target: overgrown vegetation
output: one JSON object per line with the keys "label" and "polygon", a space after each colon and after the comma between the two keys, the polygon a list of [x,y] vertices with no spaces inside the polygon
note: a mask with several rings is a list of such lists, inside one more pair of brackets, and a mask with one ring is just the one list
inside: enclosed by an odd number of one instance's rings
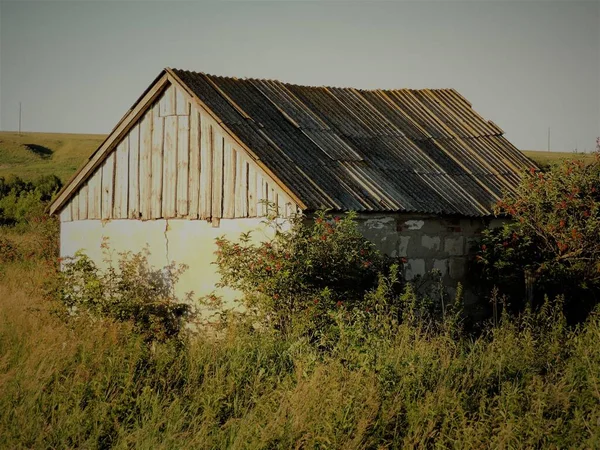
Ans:
{"label": "overgrown vegetation", "polygon": [[[122,254],[100,266],[82,254],[63,262],[58,259],[58,224],[38,207],[56,191],[51,183],[0,183],[0,196],[13,206],[33,195],[41,201],[23,214],[10,213],[12,226],[0,226],[0,446],[8,448],[413,448],[599,448],[600,444],[600,310],[589,294],[598,288],[597,195],[598,162],[586,166],[569,162],[562,167],[526,176],[517,197],[504,199],[497,212],[514,216],[515,223],[485,235],[477,250],[488,291],[501,309],[474,334],[464,331],[460,290],[454,300],[442,295],[435,281],[424,291],[402,280],[403,261],[384,258],[358,232],[352,215],[333,217],[321,212],[313,224],[298,217],[288,229],[277,228],[272,241],[257,243],[245,235],[238,243],[219,238],[217,260],[224,284],[244,291],[244,310],[222,314],[220,323],[199,327],[187,299],[176,299],[174,287],[184,267],[153,268],[146,252]],[[568,324],[565,312],[585,304],[588,312],[576,325]],[[535,281],[535,302],[526,302],[525,272]],[[519,308],[505,308],[507,300]]]}
{"label": "overgrown vegetation", "polygon": [[0,178],[0,226],[7,225],[26,224],[44,219],[45,215],[44,211],[51,197],[58,192],[62,186],[61,180],[54,175],[42,176],[33,181],[25,181],[19,177]]}
{"label": "overgrown vegetation", "polygon": [[600,444],[600,351],[597,344],[600,333],[600,316],[594,312],[582,326],[567,328],[560,306],[549,304],[537,312],[528,311],[516,318],[505,314],[496,326],[490,324],[476,340],[462,335],[455,321],[433,323],[427,320],[392,320],[385,312],[359,316],[338,309],[334,318],[338,331],[327,352],[305,340],[233,322],[218,338],[202,337],[177,347],[172,341],[156,342],[152,348],[128,323],[88,318],[67,322],[50,313],[51,305],[43,297],[46,268],[13,262],[6,267],[0,285],[0,434],[5,448],[120,448],[125,447],[262,448],[319,447],[326,448],[447,447],[470,448],[597,448]]}
{"label": "overgrown vegetation", "polygon": [[552,296],[566,295],[568,310],[577,318],[583,318],[599,300],[600,288],[600,144],[593,163],[585,164],[579,160],[566,161],[543,172],[532,169],[524,174],[515,196],[508,196],[497,205],[496,213],[513,219],[502,227],[485,231],[476,256],[479,270],[474,274],[484,280],[483,288],[489,290],[489,285],[496,285],[516,303],[522,305],[524,299],[540,303],[546,294]]}
{"label": "overgrown vegetation", "polygon": [[63,261],[62,271],[58,275],[54,294],[58,297],[66,309],[65,314],[70,320],[86,318],[99,319],[110,319],[120,322],[129,322],[136,333],[143,337],[147,342],[162,341],[173,339],[181,340],[186,323],[191,321],[194,315],[190,293],[182,302],[175,294],[174,288],[180,276],[188,267],[172,263],[162,269],[153,268],[148,261],[149,249],[137,253],[127,252],[118,253],[116,265],[108,242],[104,242],[103,247],[105,251],[104,268],[100,267],[83,253],[77,252],[74,257]]}

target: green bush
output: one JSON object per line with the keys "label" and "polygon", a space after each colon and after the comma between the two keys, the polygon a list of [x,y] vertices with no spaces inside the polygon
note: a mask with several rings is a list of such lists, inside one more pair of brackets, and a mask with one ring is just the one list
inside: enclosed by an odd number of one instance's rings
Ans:
{"label": "green bush", "polygon": [[579,161],[566,161],[544,173],[533,169],[525,173],[515,195],[506,196],[497,206],[496,213],[511,218],[511,222],[500,228],[485,231],[477,251],[477,276],[482,278],[484,286],[496,285],[515,302],[527,297],[525,280],[526,275],[535,288],[534,295],[539,303],[545,294],[552,296],[564,294],[572,308],[589,311],[597,301],[600,290],[600,148],[594,161],[587,165]]}
{"label": "green bush", "polygon": [[187,324],[194,316],[190,292],[182,303],[175,294],[174,288],[181,274],[188,268],[184,265],[177,266],[173,263],[161,269],[154,269],[148,262],[148,250],[139,253],[123,252],[118,254],[118,262],[115,266],[105,241],[105,268],[100,267],[83,253],[77,252],[73,258],[65,258],[59,277],[56,290],[58,297],[66,307],[69,315],[76,317],[84,316],[103,319],[110,319],[122,322],[131,322],[136,332],[142,335],[149,341],[162,341],[173,338],[180,338]]}
{"label": "green bush", "polygon": [[[528,310],[518,317],[502,315],[497,326],[487,325],[480,336],[452,335],[453,325],[432,326],[427,319],[391,320],[385,311],[360,314],[358,310],[335,309],[339,332],[330,352],[321,352],[301,339],[247,326],[230,327],[217,337],[207,333],[181,347],[171,341],[157,342],[152,350],[129,324],[84,319],[65,324],[44,313],[21,282],[11,292],[0,281],[0,429],[4,448],[345,448],[598,448],[600,444],[600,346],[600,310],[590,316],[585,323],[572,329],[566,326],[559,302],[550,302],[535,312]],[[418,299],[407,290],[405,302],[413,305]],[[22,281],[30,279],[32,273],[22,273]]]}
{"label": "green bush", "polygon": [[257,312],[264,322],[284,332],[290,327],[292,319],[302,320],[308,323],[317,324],[328,320],[328,313],[340,308],[352,309],[362,304],[365,292],[376,286],[379,272],[387,272],[390,262],[359,233],[353,212],[340,217],[330,217],[323,211],[317,212],[313,223],[300,216],[291,219],[289,229],[283,231],[273,219],[270,223],[274,230],[274,238],[258,244],[252,243],[250,233],[243,234],[239,242],[233,242],[224,238],[217,238],[216,262],[221,279],[221,286],[228,286],[241,291],[245,294],[244,303],[249,310]]}
{"label": "green bush", "polygon": [[46,207],[52,196],[58,192],[62,186],[60,179],[54,175],[42,176],[33,182],[27,182],[18,177],[7,179],[0,176],[0,225],[13,225],[23,223],[29,223],[42,217]]}

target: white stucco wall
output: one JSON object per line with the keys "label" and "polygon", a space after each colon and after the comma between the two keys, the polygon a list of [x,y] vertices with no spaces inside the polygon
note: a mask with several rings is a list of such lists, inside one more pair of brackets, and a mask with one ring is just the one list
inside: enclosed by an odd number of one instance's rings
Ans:
{"label": "white stucco wall", "polygon": [[222,236],[236,241],[242,232],[253,231],[252,239],[257,241],[265,239],[272,235],[272,229],[264,225],[261,218],[246,219],[221,219],[219,227],[213,227],[211,223],[203,220],[171,219],[145,221],[124,219],[108,221],[96,220],[86,220],[66,222],[61,223],[61,257],[73,256],[77,250],[82,250],[91,258],[98,263],[102,261],[104,256],[101,245],[106,236],[109,240],[109,246],[114,252],[125,251],[139,252],[148,244],[150,251],[150,263],[159,269],[172,262],[187,264],[189,268],[182,276],[177,286],[177,294],[182,297],[187,292],[194,291],[194,298],[214,293],[221,296],[231,306],[233,299],[239,296],[237,292],[227,289],[216,290],[215,285],[219,279],[214,264],[215,238]]}

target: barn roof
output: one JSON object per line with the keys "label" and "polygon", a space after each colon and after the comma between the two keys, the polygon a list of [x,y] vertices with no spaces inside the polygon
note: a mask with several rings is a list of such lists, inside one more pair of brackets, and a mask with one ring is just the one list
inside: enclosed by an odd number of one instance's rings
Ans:
{"label": "barn roof", "polygon": [[119,139],[151,104],[168,82],[177,84],[188,92],[251,151],[260,164],[308,210],[330,208],[337,211],[386,212],[406,212],[474,216],[490,215],[492,204],[506,191],[511,191],[519,181],[521,171],[534,164],[503,137],[503,131],[491,121],[487,121],[475,112],[468,101],[453,89],[430,89],[366,90],[347,88],[301,86],[272,80],[240,79],[165,68],[115,127],[107,139],[59,194],[49,210],[53,213],[59,210],[114,148]]}
{"label": "barn roof", "polygon": [[280,180],[302,200],[309,210],[324,209],[385,212],[412,212],[477,216],[490,214],[492,204],[506,191],[512,190],[519,180],[521,171],[533,164],[503,136],[503,131],[491,121],[487,121],[475,112],[468,101],[453,89],[433,89],[365,90],[346,88],[302,86],[271,80],[229,78],[173,69],[173,73],[245,143]]}

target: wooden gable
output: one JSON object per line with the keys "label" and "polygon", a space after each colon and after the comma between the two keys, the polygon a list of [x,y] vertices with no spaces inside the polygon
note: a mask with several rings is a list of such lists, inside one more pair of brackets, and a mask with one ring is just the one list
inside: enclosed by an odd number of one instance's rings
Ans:
{"label": "wooden gable", "polygon": [[[72,192],[63,192],[64,200],[59,196],[53,207],[60,212],[61,221],[97,219],[139,219],[143,220],[168,218],[208,219],[258,217],[266,215],[265,201],[275,204],[279,215],[285,217],[300,210],[301,206],[285,191],[237,139],[204,107],[182,88],[169,79],[148,105],[128,126],[127,130],[111,146],[102,160],[97,160],[86,175],[77,174],[67,187],[79,182]],[[95,154],[87,164],[92,164]]]}

